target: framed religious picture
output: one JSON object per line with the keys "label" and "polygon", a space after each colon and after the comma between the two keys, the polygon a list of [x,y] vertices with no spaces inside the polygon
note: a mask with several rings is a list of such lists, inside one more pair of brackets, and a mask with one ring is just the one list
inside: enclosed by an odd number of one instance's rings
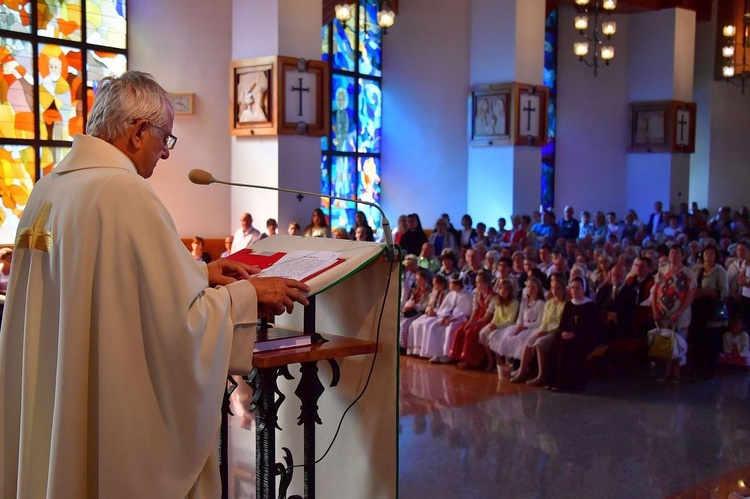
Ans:
{"label": "framed religious picture", "polygon": [[241,136],[292,134],[319,136],[327,135],[330,107],[327,103],[329,92],[328,65],[320,61],[310,61],[305,59],[279,56],[270,56],[231,62],[230,75],[230,131],[232,135]]}
{"label": "framed religious picture", "polygon": [[547,87],[522,84],[515,84],[517,93],[515,111],[514,144],[541,147],[547,143],[547,123],[549,95],[549,91]]}
{"label": "framed religious picture", "polygon": [[471,144],[477,146],[489,146],[518,145],[541,146],[547,142],[547,110],[549,90],[545,87],[518,83],[499,83],[497,84],[477,85],[472,87],[470,107],[469,126]]}
{"label": "framed religious picture", "polygon": [[648,101],[630,103],[629,143],[628,152],[685,153],[693,153],[695,149],[696,104],[679,101]]}
{"label": "framed religious picture", "polygon": [[328,135],[328,128],[330,108],[327,101],[330,97],[329,89],[328,64],[321,61],[313,61],[280,56],[278,59],[281,89],[279,103],[279,134],[296,134],[318,136]]}
{"label": "framed religious picture", "polygon": [[278,122],[274,88],[278,79],[276,57],[272,56],[232,61],[230,73],[230,133],[237,136],[250,135],[276,135]]}
{"label": "framed religious picture", "polygon": [[510,129],[512,84],[490,84],[488,85],[480,85],[472,87],[471,102],[471,109],[469,122],[471,142],[474,145],[493,145],[510,144],[511,140]]}

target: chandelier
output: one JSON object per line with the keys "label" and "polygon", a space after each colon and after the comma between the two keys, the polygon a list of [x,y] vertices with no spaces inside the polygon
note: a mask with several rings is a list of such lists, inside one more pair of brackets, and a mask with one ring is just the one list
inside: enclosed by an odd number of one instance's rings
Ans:
{"label": "chandelier", "polygon": [[[750,32],[750,13],[746,10],[743,19],[742,33],[738,34],[736,25],[728,25],[724,26],[722,31],[727,43],[722,48],[722,55],[725,60],[722,69],[722,74],[727,82],[740,87],[743,95],[746,86],[745,79],[746,58]],[[737,65],[735,56],[737,47],[739,47],[739,62]],[[734,78],[736,74],[735,65],[739,66],[739,73],[738,78]]]}
{"label": "chandelier", "polygon": [[[574,53],[578,56],[580,61],[593,68],[596,77],[600,63],[600,58],[607,66],[614,57],[614,48],[610,45],[604,45],[604,39],[609,40],[616,32],[616,23],[612,21],[604,21],[599,23],[600,16],[609,16],[616,7],[616,0],[575,0],[579,14],[575,18],[574,25],[585,41],[574,42]],[[589,15],[593,15],[593,24],[589,24]],[[589,34],[589,26],[594,27]],[[590,51],[590,44],[594,44]],[[587,57],[590,52],[591,56]]]}
{"label": "chandelier", "polygon": [[[395,14],[391,7],[388,0],[381,0],[378,5],[377,22],[379,26],[383,29],[383,33],[386,34],[388,28],[393,26],[395,19]],[[343,25],[352,17],[353,13],[354,5],[346,3],[335,5],[335,16]]]}

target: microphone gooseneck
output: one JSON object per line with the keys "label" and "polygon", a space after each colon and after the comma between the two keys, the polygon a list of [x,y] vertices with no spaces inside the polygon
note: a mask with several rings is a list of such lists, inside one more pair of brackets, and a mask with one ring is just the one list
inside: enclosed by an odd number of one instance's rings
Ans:
{"label": "microphone gooseneck", "polygon": [[372,206],[380,212],[382,219],[381,223],[384,234],[386,246],[386,255],[389,260],[393,261],[400,257],[396,249],[393,240],[389,222],[385,213],[378,204],[366,201],[357,200],[311,192],[259,185],[231,182],[215,179],[211,173],[201,169],[194,169],[189,172],[188,177],[192,183],[200,185],[208,185],[213,183],[217,183],[231,186],[255,188],[318,197],[325,197],[331,199],[357,203]]}

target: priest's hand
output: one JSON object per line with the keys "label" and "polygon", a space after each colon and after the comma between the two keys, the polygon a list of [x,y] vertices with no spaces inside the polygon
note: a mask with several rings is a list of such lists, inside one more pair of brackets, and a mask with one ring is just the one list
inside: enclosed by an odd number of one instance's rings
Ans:
{"label": "priest's hand", "polygon": [[260,268],[256,266],[252,266],[224,258],[207,263],[209,286],[227,285],[239,279],[246,279],[255,274],[260,273]]}
{"label": "priest's hand", "polygon": [[277,277],[255,277],[248,280],[255,288],[257,294],[258,308],[259,315],[269,315],[267,314],[279,315],[285,312],[292,313],[294,301],[307,306],[309,302],[302,292],[307,292],[311,289],[305,284],[296,280]]}

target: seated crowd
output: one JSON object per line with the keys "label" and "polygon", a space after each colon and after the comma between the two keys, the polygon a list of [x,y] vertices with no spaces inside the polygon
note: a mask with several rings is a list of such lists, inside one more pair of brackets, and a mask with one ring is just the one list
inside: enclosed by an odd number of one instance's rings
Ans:
{"label": "seated crowd", "polygon": [[447,214],[438,219],[428,238],[416,213],[400,217],[394,239],[403,250],[400,344],[403,353],[422,357],[436,363],[454,363],[459,369],[485,369],[516,382],[565,391],[583,390],[592,360],[619,351],[633,351],[645,361],[648,345],[657,335],[670,336],[670,354],[652,358],[659,379],[679,382],[683,376],[711,378],[719,363],[748,367],[750,356],[747,331],[750,320],[750,224],[746,207],[737,213],[725,206],[713,217],[693,203],[692,209],[683,203],[676,214],[663,213],[660,201],[644,224],[632,209],[619,222],[615,213],[582,212],[577,220],[572,207],[566,206],[559,221],[552,211],[511,217],[510,228],[502,217],[495,228],[479,223],[475,228],[469,215],[462,216],[461,229],[454,229]]}

